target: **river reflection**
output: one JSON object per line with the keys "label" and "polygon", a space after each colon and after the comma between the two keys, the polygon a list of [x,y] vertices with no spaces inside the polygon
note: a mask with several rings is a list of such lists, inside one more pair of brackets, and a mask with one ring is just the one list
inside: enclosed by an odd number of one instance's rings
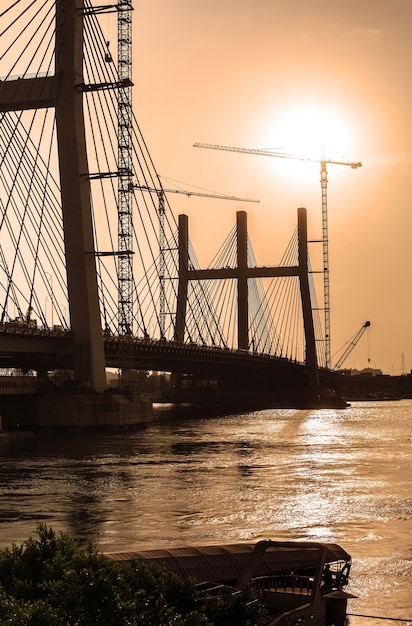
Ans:
{"label": "river reflection", "polygon": [[[38,521],[44,521],[56,530],[68,530],[84,542],[92,538],[104,551],[125,550],[157,546],[254,541],[262,538],[327,541],[340,543],[355,558],[350,590],[360,598],[351,602],[351,612],[401,618],[412,618],[412,601],[410,597],[412,510],[410,456],[412,401],[379,403],[357,403],[345,410],[268,410],[221,416],[186,410],[177,413],[167,409],[157,411],[158,420],[137,433],[76,437],[44,437],[2,444],[0,451],[1,472],[0,523],[2,546],[23,542],[34,530]],[[366,618],[351,618],[352,625],[369,626]]]}

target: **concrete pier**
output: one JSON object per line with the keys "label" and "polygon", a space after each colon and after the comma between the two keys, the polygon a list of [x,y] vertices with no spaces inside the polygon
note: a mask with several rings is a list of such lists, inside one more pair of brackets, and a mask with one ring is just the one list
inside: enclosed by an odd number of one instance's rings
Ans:
{"label": "concrete pier", "polygon": [[31,431],[35,433],[48,432],[89,432],[127,430],[133,430],[153,420],[152,402],[150,398],[137,394],[131,395],[112,393],[77,393],[72,394],[66,393],[35,394],[0,398],[0,407],[4,431]]}

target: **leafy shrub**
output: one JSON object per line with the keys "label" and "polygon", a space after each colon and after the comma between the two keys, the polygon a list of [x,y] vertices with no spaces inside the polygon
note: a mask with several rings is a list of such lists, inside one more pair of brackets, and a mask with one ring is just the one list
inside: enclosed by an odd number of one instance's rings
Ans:
{"label": "leafy shrub", "polygon": [[217,595],[209,596],[196,590],[194,581],[184,581],[174,574],[162,568],[137,561],[123,562],[114,562],[99,552],[94,544],[90,543],[82,549],[73,538],[64,532],[56,533],[42,524],[37,527],[36,536],[28,539],[20,546],[13,546],[0,551],[0,624],[14,626],[233,626],[258,626],[267,622],[266,610],[257,603],[251,603],[252,597],[249,590],[233,595],[226,589]]}

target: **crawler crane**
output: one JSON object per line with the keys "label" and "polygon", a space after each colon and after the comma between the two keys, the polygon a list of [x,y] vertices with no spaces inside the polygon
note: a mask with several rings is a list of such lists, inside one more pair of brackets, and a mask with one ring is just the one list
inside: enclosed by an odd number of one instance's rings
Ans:
{"label": "crawler crane", "polygon": [[344,352],[339,359],[335,365],[333,369],[334,371],[339,370],[342,365],[352,351],[355,347],[365,332],[371,325],[370,321],[366,321],[364,325],[359,329],[351,339],[349,344]]}

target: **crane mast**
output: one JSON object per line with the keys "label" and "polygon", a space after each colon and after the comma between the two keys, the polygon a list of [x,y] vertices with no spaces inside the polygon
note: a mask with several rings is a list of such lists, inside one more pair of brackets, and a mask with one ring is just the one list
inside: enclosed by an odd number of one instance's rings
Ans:
{"label": "crane mast", "polygon": [[131,335],[133,331],[133,266],[132,262],[133,244],[133,229],[132,216],[133,194],[133,151],[132,126],[132,3],[128,1],[119,1],[117,5],[118,15],[118,76],[119,80],[118,99],[118,230],[118,248],[119,252],[118,265],[118,329],[120,335]]}
{"label": "crane mast", "polygon": [[352,170],[362,166],[361,162],[331,160],[326,158],[318,159],[286,153],[267,150],[236,147],[196,142],[193,147],[215,149],[257,155],[320,163],[321,167],[320,174],[322,205],[322,233],[323,255],[324,297],[324,318],[325,350],[325,362],[326,368],[331,369],[331,344],[330,321],[330,287],[329,264],[328,212],[327,203],[327,191],[328,177],[327,164],[351,166]]}
{"label": "crane mast", "polygon": [[166,307],[165,280],[165,227],[165,196],[163,190],[158,190],[157,193],[159,203],[158,207],[159,225],[159,289],[160,311],[159,313],[160,317],[159,322],[161,339],[165,338]]}
{"label": "crane mast", "polygon": [[322,240],[323,252],[322,250],[323,264],[324,294],[324,324],[325,346],[325,365],[329,370],[331,366],[331,351],[330,328],[330,287],[329,264],[329,247],[328,224],[327,195],[328,174],[325,159],[321,163],[320,178],[321,188],[322,222]]}

